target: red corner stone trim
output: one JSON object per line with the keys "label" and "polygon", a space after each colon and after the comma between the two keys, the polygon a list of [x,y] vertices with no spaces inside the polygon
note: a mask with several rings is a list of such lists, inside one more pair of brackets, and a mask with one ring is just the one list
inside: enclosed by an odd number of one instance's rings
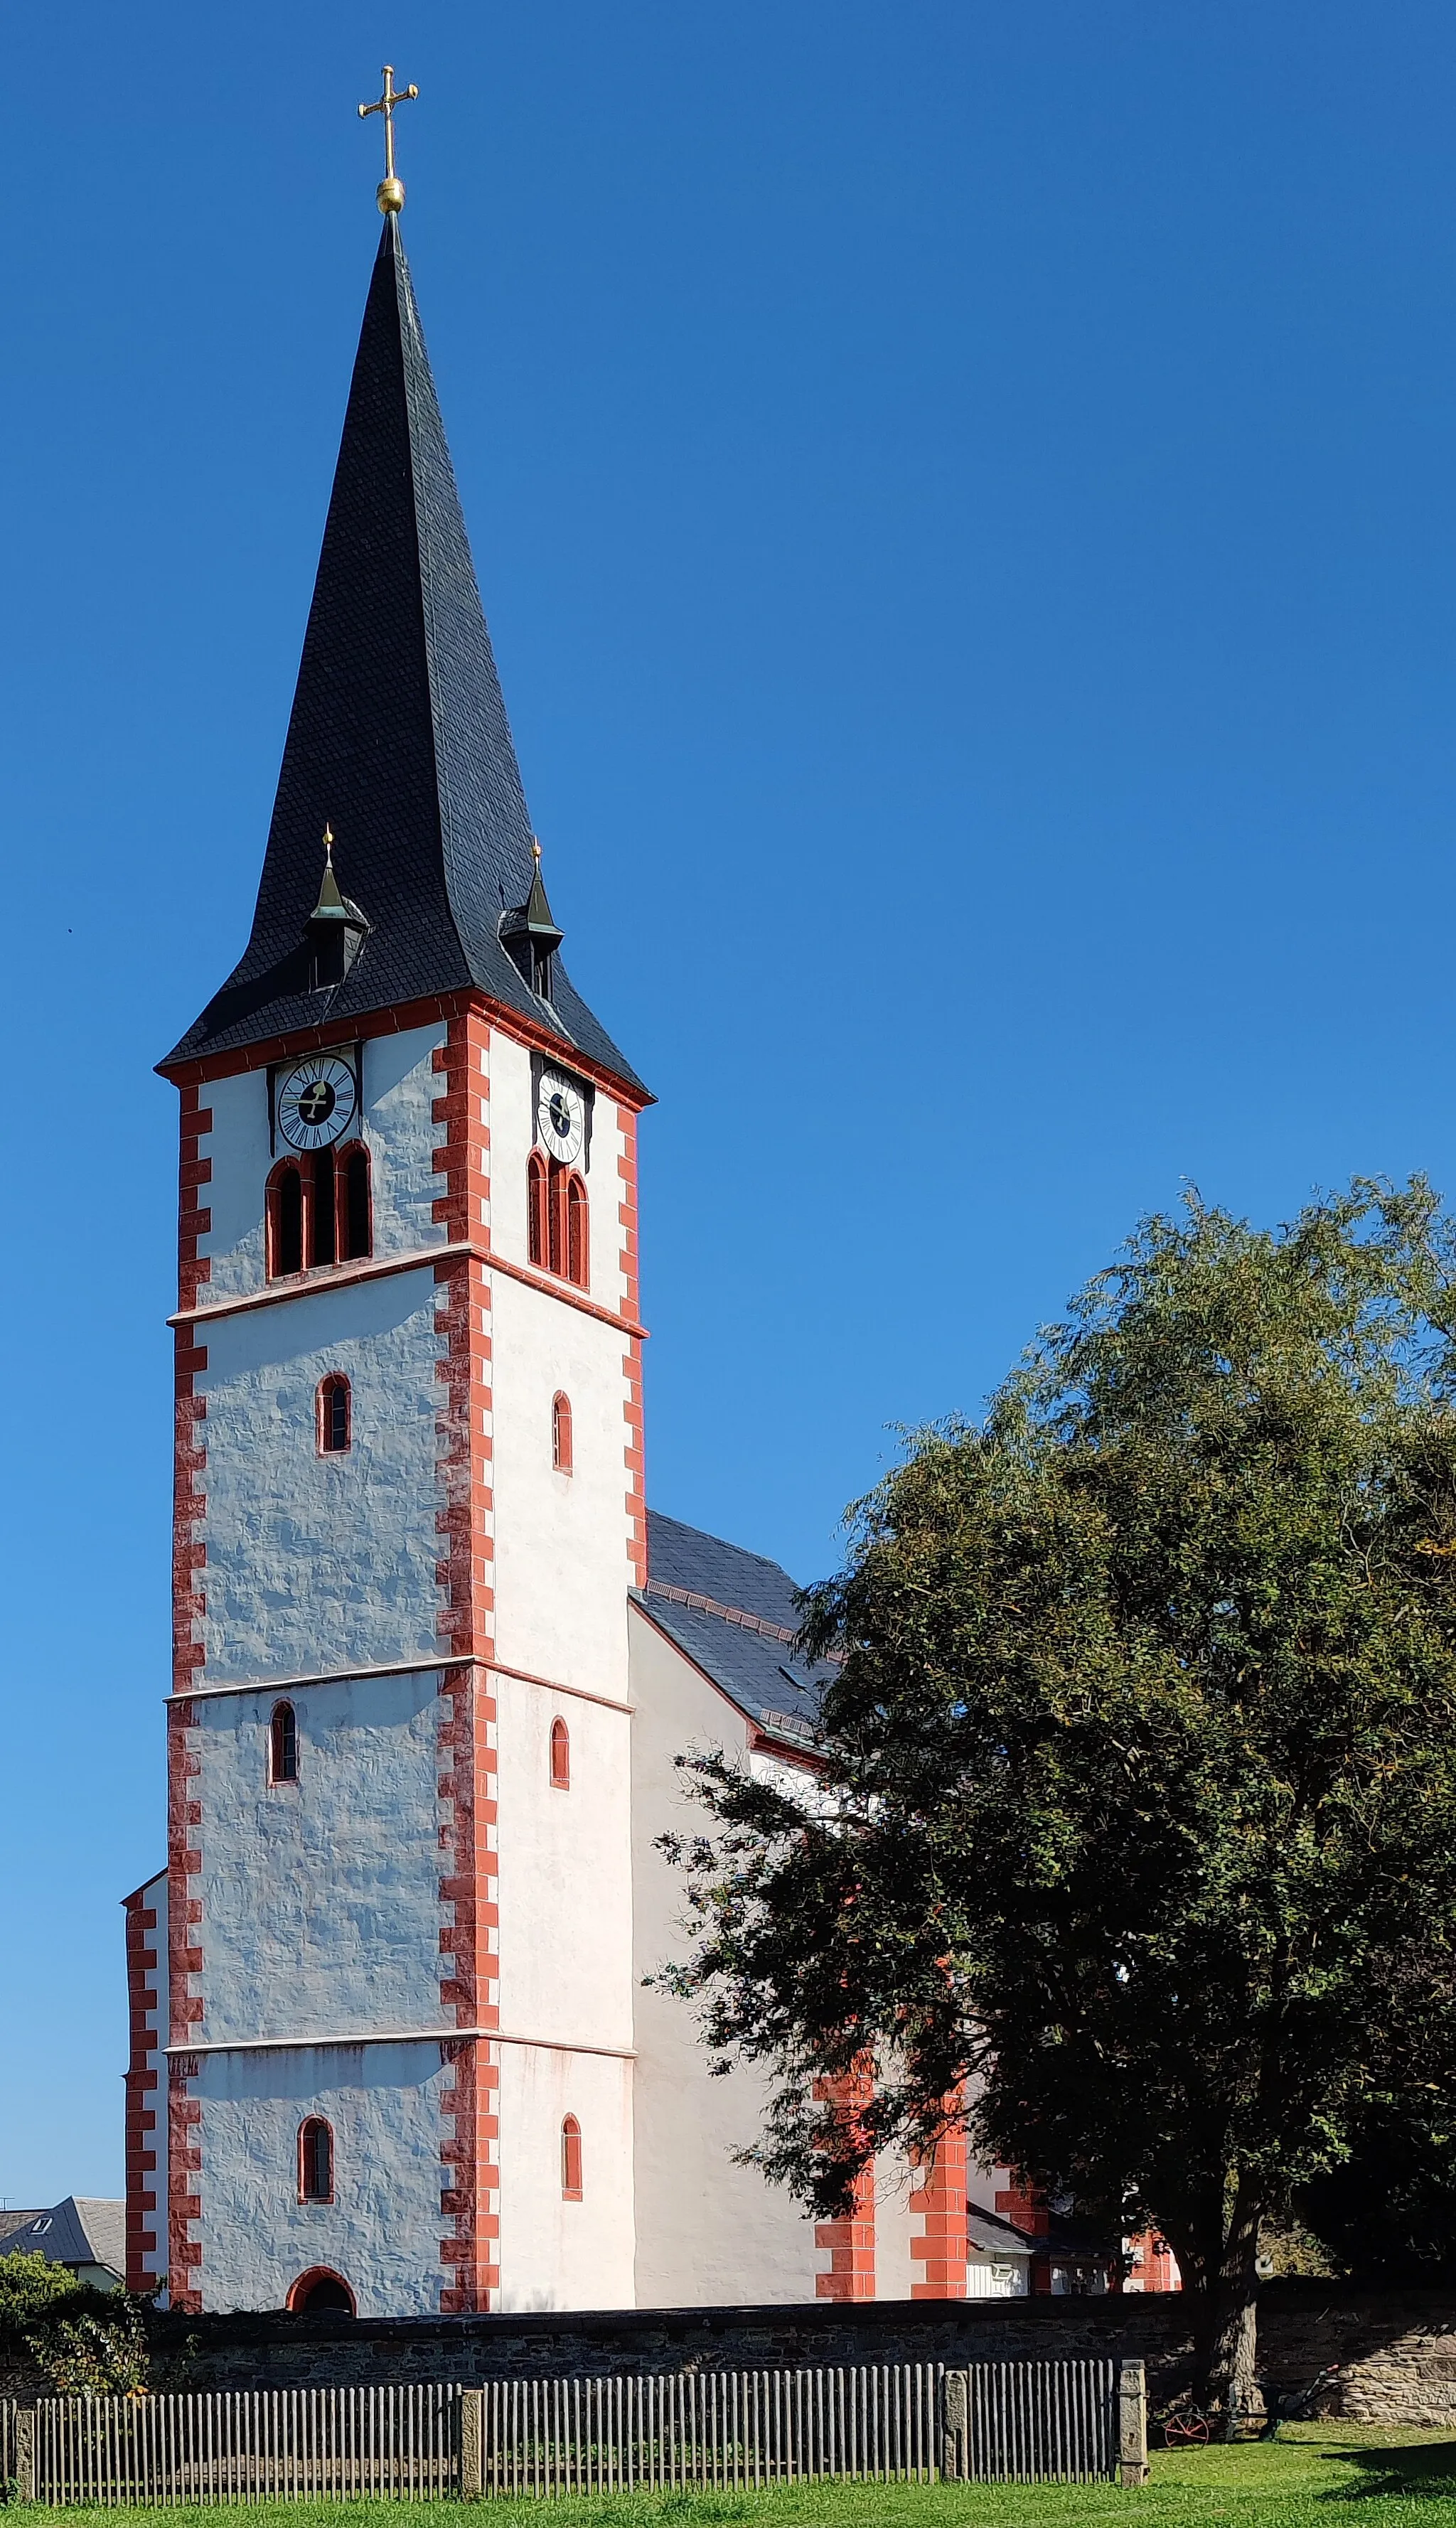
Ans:
{"label": "red corner stone trim", "polygon": [[[815,2225],[815,2246],[829,2252],[829,2267],[816,2277],[816,2297],[835,2301],[873,2300],[876,2288],[875,2245],[875,2180],[872,2162],[856,2182],[852,2211],[848,2217]],[[814,2083],[815,2100],[835,2103],[841,2116],[853,2122],[872,2097],[873,2080],[867,2069],[847,2078]]]}
{"label": "red corner stone trim", "polygon": [[[443,1672],[441,1691],[447,1714],[440,1730],[442,2003],[461,2028],[497,2025],[498,1987],[495,1825],[495,1704],[489,1665],[494,1654],[494,1508],[488,1418],[492,1407],[491,1291],[487,1269],[474,1255],[437,1264],[437,1326],[443,1344],[436,1372],[444,1392],[437,1419],[438,1529],[446,1546],[436,1570],[443,1601],[437,1623],[444,1647],[473,1662]],[[441,2243],[442,2313],[485,2312],[498,2284],[498,2075],[488,2042],[464,2038],[442,2049],[455,2076],[442,2093],[442,2214],[449,2226]],[[434,1163],[444,1184],[433,1211],[451,1242],[480,1238],[489,1219],[489,1026],[479,1010],[468,1008],[450,1020],[445,1045],[433,1056],[444,1085],[433,1112],[444,1134]]]}
{"label": "red corner stone trim", "polygon": [[[1031,2239],[1047,2240],[1050,2231],[1050,2209],[1046,2196],[1034,2184],[1010,2171],[1008,2186],[995,2191],[994,2210]],[[1043,2248],[1032,2253],[1028,2269],[1028,2291],[1033,2294],[1051,2292],[1051,2259],[1049,2249]]]}
{"label": "red corner stone trim", "polygon": [[957,2125],[942,2135],[910,2197],[910,2210],[922,2216],[922,2232],[910,2239],[910,2259],[922,2267],[920,2278],[911,2284],[911,2299],[962,2298],[967,2296],[967,2149],[963,2127]]}
{"label": "red corner stone trim", "polygon": [[130,2062],[125,2078],[126,2280],[128,2291],[144,2293],[166,2280],[167,2223],[158,2206],[166,2191],[165,2176],[159,2172],[159,2122],[157,2110],[165,2072],[167,2031],[158,2025],[158,1909],[146,1902],[151,1887],[143,1886],[124,1899],[130,2020]]}
{"label": "red corner stone trim", "polygon": [[[205,1400],[195,1386],[209,1357],[188,1326],[176,1332],[173,1618],[173,1693],[182,1698],[204,1666],[205,1568]],[[168,1930],[171,2043],[184,2043],[200,2027],[204,2005],[194,1982],[201,1975],[200,1827],[194,1707],[183,1699],[169,1708],[168,1791]],[[202,2250],[191,2231],[200,2218],[200,2104],[188,2094],[188,2060],[173,2058],[169,2082],[167,2258],[171,2304],[196,2312],[202,2305],[196,2277]],[[211,1161],[200,1154],[201,1140],[213,1131],[212,1111],[203,1106],[195,1082],[181,1086],[179,1241],[179,1306],[192,1308],[211,1269],[198,1244],[211,1227],[211,1213],[197,1198],[211,1176]]]}
{"label": "red corner stone trim", "polygon": [[[644,1590],[648,1582],[648,1550],[645,1482],[642,1340],[634,1335],[624,1355],[626,1447],[623,1454],[629,1480],[625,1502],[628,1519],[628,1560],[633,1586]],[[619,1263],[623,1287],[622,1311],[631,1321],[640,1322],[640,1266],[638,1234],[637,1115],[633,1108],[618,1103],[615,1116],[624,1146],[617,1165],[622,1191],[617,1213],[621,1237]]]}
{"label": "red corner stone trim", "polygon": [[[201,1806],[195,1795],[201,1761],[195,1743],[195,1707],[187,1700],[169,1705],[169,1796],[168,1928],[171,2045],[181,2046],[199,2033],[205,2004],[193,1987],[202,1971],[200,1877]],[[169,2105],[168,2236],[169,2297],[173,2306],[196,2312],[203,2306],[195,2276],[203,2253],[191,2231],[200,2220],[200,2103],[188,2093],[197,2058],[174,2055],[170,2063]]]}

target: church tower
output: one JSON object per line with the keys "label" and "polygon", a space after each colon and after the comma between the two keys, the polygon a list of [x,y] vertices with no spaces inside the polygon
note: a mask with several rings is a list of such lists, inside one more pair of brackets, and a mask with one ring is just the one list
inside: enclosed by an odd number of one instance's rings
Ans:
{"label": "church tower", "polygon": [[635,1127],[648,1092],[570,980],[532,833],[399,229],[390,178],[251,934],[240,961],[161,1069],[181,1091],[181,1232],[176,1342],[175,1671],[170,1709],[167,1872],[128,1901],[134,2016],[128,2128],[130,2281],[167,2281],[175,2306],[350,2306],[389,2313],[631,2304],[634,2296],[633,1956],[627,1610],[645,1572]]}

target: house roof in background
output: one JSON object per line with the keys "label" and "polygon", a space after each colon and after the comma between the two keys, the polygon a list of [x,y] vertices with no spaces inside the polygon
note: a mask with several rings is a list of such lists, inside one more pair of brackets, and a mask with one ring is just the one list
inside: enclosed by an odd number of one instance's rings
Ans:
{"label": "house roof in background", "polygon": [[90,2264],[104,2266],[124,2279],[126,2267],[125,2202],[108,2198],[77,2198],[73,2195],[55,2206],[15,2216],[20,2226],[9,2229],[10,2215],[0,2215],[0,2253],[40,2253],[49,2262],[70,2268]]}

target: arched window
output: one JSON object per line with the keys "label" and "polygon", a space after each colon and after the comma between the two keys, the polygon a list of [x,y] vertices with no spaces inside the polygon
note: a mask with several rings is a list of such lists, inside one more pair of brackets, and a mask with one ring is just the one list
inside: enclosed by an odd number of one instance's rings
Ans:
{"label": "arched window", "polygon": [[566,1279],[584,1290],[590,1285],[588,1190],[582,1178],[573,1172],[568,1180],[566,1189],[567,1231],[565,1266]]}
{"label": "arched window", "polygon": [[571,1403],[565,1394],[559,1392],[553,1396],[551,1412],[552,1448],[552,1462],[554,1470],[569,1474],[573,1471],[573,1436]]}
{"label": "arched window", "polygon": [[268,1779],[272,1782],[295,1782],[298,1778],[298,1721],[293,1720],[293,1704],[273,1704],[273,1718],[268,1723]]}
{"label": "arched window", "polygon": [[297,1781],[297,1739],[294,1710],[290,1703],[281,1702],[274,1707],[270,1723],[269,1756],[269,1779],[274,1783]]}
{"label": "arched window", "polygon": [[530,1262],[586,1289],[590,1280],[587,1189],[583,1179],[554,1158],[548,1161],[539,1150],[533,1150],[528,1165],[528,1250]]}
{"label": "arched window", "polygon": [[341,2276],[330,2269],[315,2267],[300,2275],[290,2287],[286,2295],[286,2307],[293,2313],[333,2313],[356,2315],[356,2305],[353,2291]]}
{"label": "arched window", "polygon": [[333,1146],[326,1146],[313,1153],[309,1209],[309,1261],[312,1266],[331,1265],[337,1260],[338,1242],[336,1161]]}
{"label": "arched window", "polygon": [[373,1252],[371,1164],[369,1152],[362,1144],[355,1144],[339,1154],[339,1253],[344,1260],[367,1259]]}
{"label": "arched window", "polygon": [[351,1393],[349,1379],[340,1373],[334,1373],[322,1380],[317,1391],[317,1446],[320,1453],[347,1452],[351,1446]]}
{"label": "arched window", "polygon": [[549,1196],[547,1163],[541,1152],[533,1149],[528,1164],[528,1254],[531,1263],[543,1268],[548,1268],[550,1239],[548,1218]]}
{"label": "arched window", "polygon": [[564,1721],[558,1717],[552,1721],[549,1742],[550,1786],[564,1790],[570,1787],[570,1751],[569,1732]]}
{"label": "arched window", "polygon": [[582,2133],[578,2120],[569,2114],[563,2121],[561,2132],[561,2179],[563,2199],[573,2201],[583,2200]]}
{"label": "arched window", "polygon": [[300,1169],[294,1162],[284,1162],[272,1172],[267,1188],[267,1272],[272,1279],[303,1270],[303,1183]]}
{"label": "arched window", "polygon": [[323,2118],[309,2117],[300,2125],[298,2136],[298,2195],[300,2201],[331,2203],[334,2199],[334,2138],[331,2126]]}

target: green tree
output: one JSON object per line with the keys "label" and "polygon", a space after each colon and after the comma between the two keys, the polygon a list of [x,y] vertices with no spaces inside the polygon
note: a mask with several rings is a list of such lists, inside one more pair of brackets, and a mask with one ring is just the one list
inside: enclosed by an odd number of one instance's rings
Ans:
{"label": "green tree", "polygon": [[845,2209],[856,2173],[887,2143],[928,2147],[956,2112],[979,2147],[1116,2227],[1150,2223],[1170,2238],[1200,2308],[1207,2370],[1231,2418],[1251,2388],[1259,2226],[1288,2219],[1294,2194],[1342,2162],[1371,2095],[1403,2096],[1456,2020],[1456,1439],[1452,1235],[1423,1182],[1397,1192],[1362,1182],[1269,1235],[1190,1199],[1183,1219],[1151,1218],[998,1394],[982,1426],[933,1430],[856,1514],[846,1571],[808,1597],[804,1648],[841,1661],[822,1699],[823,1774],[806,1803],[706,1753],[688,1759],[709,1825],[667,1846],[687,1871],[693,1946],[666,1978],[698,2003],[709,2047],[768,2069],[772,2106],[754,2158],[824,2215]]}
{"label": "green tree", "polygon": [[53,2264],[39,2253],[16,2252],[0,2255],[0,2333],[19,2333],[58,2301],[76,2293],[79,2288],[75,2276],[63,2267]]}

